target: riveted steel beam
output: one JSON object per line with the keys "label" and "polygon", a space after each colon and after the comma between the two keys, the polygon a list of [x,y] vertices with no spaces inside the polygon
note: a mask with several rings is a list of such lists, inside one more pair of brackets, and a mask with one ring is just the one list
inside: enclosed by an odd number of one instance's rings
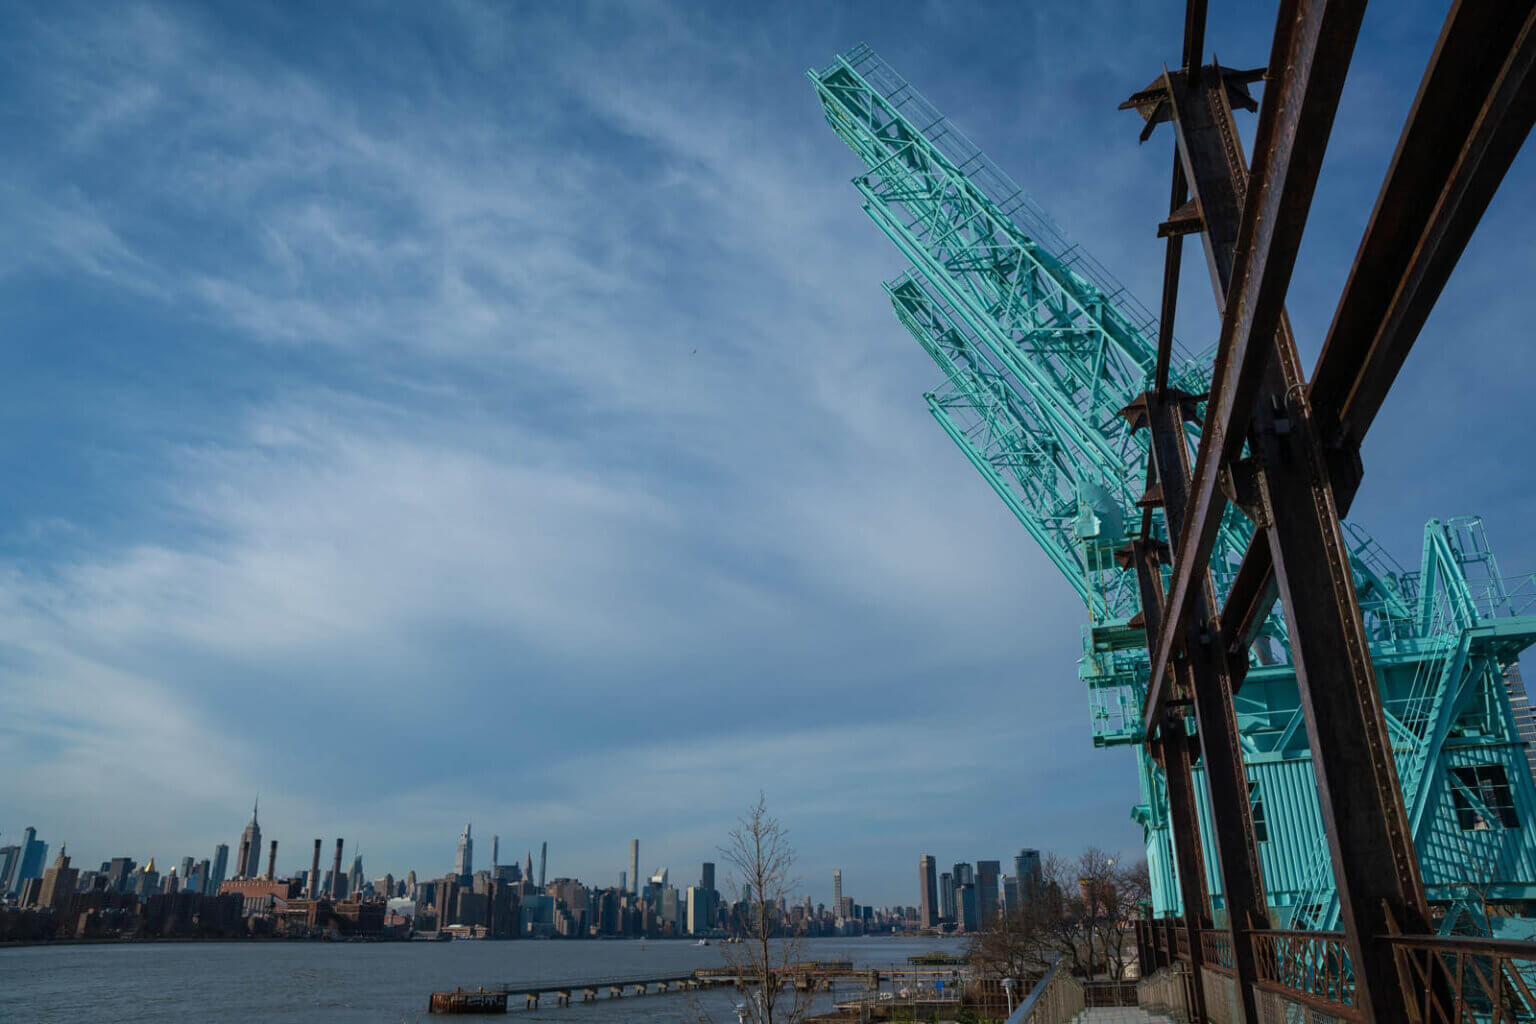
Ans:
{"label": "riveted steel beam", "polygon": [[[1395,151],[1309,385],[1309,396],[1329,447],[1346,452],[1357,450],[1445,283],[1532,126],[1536,111],[1536,75],[1532,75],[1536,5],[1486,0],[1457,3],[1448,16]],[[1253,543],[1244,556],[1222,613],[1236,651],[1252,644],[1276,597],[1268,546]],[[1333,474],[1334,499],[1341,515],[1348,511],[1359,483],[1358,474]]]}
{"label": "riveted steel beam", "polygon": [[[1191,694],[1208,790],[1237,978],[1237,991],[1244,1022],[1258,1023],[1255,986],[1258,979],[1251,938],[1252,929],[1267,925],[1267,911],[1235,708],[1228,661],[1214,616],[1216,605],[1208,571],[1202,569],[1199,600],[1183,625],[1185,654],[1175,664],[1183,689]],[[1150,392],[1143,396],[1152,457],[1162,495],[1170,536],[1177,533],[1187,509],[1190,477],[1188,443],[1184,423],[1193,403],[1185,395],[1171,389],[1161,394]],[[1143,604],[1149,637],[1163,626],[1162,573],[1148,556],[1145,542],[1137,542],[1142,551],[1137,566],[1141,592],[1152,605]],[[1158,734],[1166,757],[1171,746],[1188,742],[1181,713],[1158,722]],[[1194,872],[1200,849],[1181,850],[1176,847],[1183,885],[1184,871]],[[1198,916],[1194,906],[1186,903],[1186,920],[1192,929]],[[1193,827],[1187,820],[1172,823],[1176,838],[1179,830]],[[1179,781],[1169,777],[1170,802]],[[1192,950],[1198,940],[1191,931]]]}
{"label": "riveted steel beam", "polygon": [[[1163,630],[1153,651],[1150,694],[1161,698],[1179,628],[1195,601],[1199,587],[1195,574],[1204,573],[1226,503],[1219,487],[1220,467],[1239,455],[1274,348],[1272,341],[1283,317],[1283,304],[1326,144],[1363,14],[1364,0],[1287,0],[1281,5],[1255,141],[1258,159],[1244,197],[1211,392],[1191,485],[1191,504],[1176,547],[1177,554]],[[1209,204],[1201,201],[1208,231],[1213,218]]]}

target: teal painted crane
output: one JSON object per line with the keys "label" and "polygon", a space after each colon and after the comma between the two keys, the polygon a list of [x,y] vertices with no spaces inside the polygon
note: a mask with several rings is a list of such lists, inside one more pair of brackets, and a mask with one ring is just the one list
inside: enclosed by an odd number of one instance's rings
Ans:
{"label": "teal painted crane", "polygon": [[[828,123],[866,166],[854,182],[869,216],[913,265],[885,288],[898,318],[943,372],[944,385],[925,396],[929,411],[1077,592],[1088,612],[1079,671],[1088,692],[1094,743],[1136,746],[1142,799],[1131,813],[1144,829],[1158,910],[1175,911],[1178,902],[1160,771],[1140,741],[1148,662],[1135,577],[1114,558],[1144,514],[1167,541],[1155,495],[1145,494],[1148,458],[1145,434],[1132,431],[1120,412],[1151,384],[1158,324],[1101,265],[1068,238],[1017,185],[870,48],[862,45],[809,73]],[[1451,922],[1465,922],[1474,889],[1480,899],[1536,899],[1536,795],[1505,684],[1520,651],[1535,641],[1536,576],[1507,584],[1498,577],[1478,520],[1427,526],[1424,561],[1418,574],[1405,572],[1359,527],[1349,524],[1353,565],[1426,882]],[[1282,615],[1274,610],[1256,642],[1238,708],[1268,894],[1281,919],[1296,926],[1332,927],[1337,911]],[[1213,581],[1223,597],[1252,530],[1231,507],[1210,560]],[[1180,352],[1170,380],[1192,396],[1206,392],[1209,360]],[[1217,879],[1209,819],[1204,830],[1210,878]],[[1488,877],[1473,879],[1472,861],[1490,856]],[[1198,408],[1189,435],[1198,439]]]}

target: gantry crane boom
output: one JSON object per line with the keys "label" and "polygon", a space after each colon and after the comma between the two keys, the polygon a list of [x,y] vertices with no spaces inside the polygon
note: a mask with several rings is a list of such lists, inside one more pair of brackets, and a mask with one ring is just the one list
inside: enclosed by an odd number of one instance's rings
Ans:
{"label": "gantry crane boom", "polygon": [[[885,288],[898,318],[943,372],[944,385],[925,397],[931,413],[1082,598],[1088,613],[1080,671],[1089,693],[1096,744],[1136,744],[1143,801],[1132,813],[1144,826],[1159,908],[1176,906],[1161,774],[1140,743],[1147,660],[1136,579],[1114,556],[1135,532],[1168,541],[1156,494],[1146,493],[1148,442],[1121,414],[1152,383],[1158,327],[1153,317],[967,138],[866,45],[809,74],[828,123],[866,166],[854,182],[868,215],[913,265]],[[1354,523],[1345,528],[1405,797],[1430,894],[1453,906],[1472,906],[1459,892],[1468,858],[1488,839],[1448,833],[1466,821],[1504,823],[1503,846],[1479,854],[1497,861],[1507,893],[1536,899],[1536,795],[1504,683],[1521,650],[1536,639],[1536,576],[1511,584],[1477,568],[1494,565],[1477,519],[1429,523],[1420,572],[1401,569]],[[1275,608],[1257,642],[1237,713],[1247,764],[1268,894],[1297,927],[1330,927],[1337,912],[1283,619]],[[1233,504],[1223,521],[1210,564],[1218,597],[1224,595],[1253,530]],[[1197,403],[1207,388],[1206,360],[1180,354],[1170,369],[1170,383]],[[1198,407],[1187,436],[1198,442]]]}

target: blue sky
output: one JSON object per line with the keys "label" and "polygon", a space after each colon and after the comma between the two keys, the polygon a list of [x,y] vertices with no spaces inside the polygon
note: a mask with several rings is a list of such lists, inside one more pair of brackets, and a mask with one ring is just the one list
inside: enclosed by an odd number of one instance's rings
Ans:
{"label": "blue sky", "polygon": [[[1066,4],[595,4],[7,5],[0,13],[0,389],[0,843],[30,823],[90,864],[115,854],[172,859],[236,841],[257,789],[284,867],[301,864],[315,835],[359,842],[369,872],[446,872],[463,822],[501,836],[504,860],[549,840],[551,873],[614,882],[637,835],[645,871],[664,864],[686,880],[761,788],[795,837],[806,891],[827,900],[834,866],[857,900],[914,903],[916,857],[1005,859],[1019,847],[1135,849],[1131,755],[1093,751],[1075,668],[1081,612],[1070,590],[928,417],[920,397],[938,374],[891,316],[878,284],[902,269],[848,185],[858,163],[822,122],[803,70],[866,40],[949,114],[1150,306],[1157,296],[1170,138],[1137,145],[1138,118],[1114,107],[1178,57],[1182,2]],[[1483,512],[1506,571],[1536,568],[1526,408],[1533,365],[1521,303],[1536,257],[1527,227],[1536,189],[1527,155],[1517,162],[1373,431],[1356,517],[1409,564],[1425,517]],[[1408,1],[1371,10],[1339,118],[1288,307],[1306,358],[1314,357],[1444,11]],[[1261,65],[1273,26],[1269,4],[1213,11],[1208,41],[1229,65]],[[1205,276],[1190,265],[1178,333],[1203,344],[1215,326]]]}

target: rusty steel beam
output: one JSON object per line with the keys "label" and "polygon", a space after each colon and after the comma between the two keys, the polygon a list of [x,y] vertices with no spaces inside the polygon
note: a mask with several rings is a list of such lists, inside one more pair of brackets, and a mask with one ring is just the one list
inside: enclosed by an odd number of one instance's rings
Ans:
{"label": "rusty steel beam", "polygon": [[[1349,456],[1360,444],[1448,278],[1536,118],[1536,75],[1531,74],[1536,41],[1536,4],[1483,0],[1457,3],[1447,19],[1405,125],[1309,385],[1309,395],[1328,446]],[[1223,613],[1234,655],[1247,651],[1277,598],[1268,547],[1251,543],[1232,585]],[[1359,484],[1357,472],[1333,475],[1334,498],[1341,515],[1347,513]]]}
{"label": "rusty steel beam", "polygon": [[1196,76],[1203,60],[1203,55],[1207,10],[1207,0],[1187,0],[1182,54],[1183,60],[1183,68]]}
{"label": "rusty steel beam", "polygon": [[[1205,699],[1231,704],[1233,675],[1212,604],[1208,565],[1209,549],[1189,551],[1189,540],[1201,538],[1200,515],[1212,515],[1211,533],[1225,502],[1213,492],[1221,473],[1228,490],[1244,492],[1244,506],[1270,550],[1292,634],[1292,648],[1351,959],[1356,966],[1360,1003],[1368,1019],[1401,1020],[1407,1004],[1390,948],[1382,940],[1389,919],[1408,921],[1411,931],[1428,928],[1428,912],[1403,806],[1331,485],[1339,460],[1325,452],[1303,383],[1295,345],[1284,316],[1283,296],[1300,237],[1300,223],[1274,225],[1265,247],[1262,217],[1266,209],[1259,175],[1246,179],[1222,80],[1208,79],[1196,88],[1166,76],[1166,115],[1176,127],[1180,157],[1202,214],[1207,255],[1223,321],[1212,407],[1208,408],[1197,467],[1181,517],[1171,514],[1179,498],[1158,466],[1170,532],[1182,541],[1174,566],[1175,592],[1161,615],[1160,645],[1183,631],[1186,656],[1194,666],[1196,707]],[[1246,792],[1228,793],[1210,770],[1212,809],[1224,806],[1229,822],[1248,809]],[[1306,153],[1298,189],[1308,200],[1322,152]],[[1217,827],[1218,846],[1252,845],[1249,830]],[[1287,139],[1266,138],[1261,115],[1260,175]],[[1186,582],[1194,595],[1188,623],[1181,623],[1178,587]],[[1211,504],[1201,508],[1200,467],[1210,470]],[[1351,42],[1360,22],[1355,16],[1333,31]],[[1253,954],[1234,917],[1234,952]],[[1252,1003],[1252,983],[1238,960],[1239,990]],[[1299,27],[1283,13],[1276,43]],[[1255,459],[1245,464],[1236,462],[1245,439]],[[1311,110],[1331,121],[1332,109],[1322,100]],[[1339,85],[1347,68],[1347,50],[1343,67],[1330,67]],[[1195,629],[1211,641],[1203,648],[1191,640]],[[1306,203],[1298,199],[1290,211],[1304,218]],[[1265,267],[1266,255],[1279,259],[1273,274]],[[1312,39],[1329,38],[1321,23]]]}
{"label": "rusty steel beam", "polygon": [[1210,905],[1192,771],[1190,746],[1193,741],[1184,725],[1182,713],[1171,715],[1153,743],[1154,757],[1163,768],[1168,798],[1170,833],[1172,837],[1183,910],[1183,921],[1191,950],[1192,1004],[1189,1008],[1193,1021],[1206,1021],[1208,1017],[1202,976],[1203,952],[1199,938],[1200,931],[1210,926]]}
{"label": "rusty steel beam", "polygon": [[[1182,252],[1182,235],[1174,231],[1167,236],[1162,297],[1160,307],[1160,330],[1154,380],[1158,393],[1166,392],[1173,344],[1173,335]],[[1183,47],[1183,70],[1190,75],[1197,75],[1202,61],[1207,11],[1207,0],[1187,0]],[[1169,215],[1171,221],[1184,206],[1187,198],[1187,187],[1180,164],[1175,159],[1170,196]]]}
{"label": "rusty steel beam", "polygon": [[[1292,633],[1292,651],[1319,784],[1319,796],[1361,1006],[1367,1019],[1401,1020],[1408,1005],[1389,946],[1381,939],[1390,920],[1405,920],[1415,932],[1428,927],[1428,916],[1336,508],[1332,503],[1330,468],[1307,398],[1283,304],[1320,162],[1363,12],[1361,4],[1284,4],[1274,42],[1281,82],[1267,90],[1255,150],[1260,167],[1250,180],[1243,171],[1224,83],[1217,74],[1193,88],[1168,74],[1157,114],[1174,121],[1181,160],[1201,213],[1210,271],[1224,322],[1195,474],[1187,475],[1187,449],[1180,431],[1176,454],[1186,462],[1177,476],[1168,456],[1166,402],[1147,402],[1170,536],[1179,537],[1171,597],[1161,610],[1147,719],[1161,710],[1156,702],[1171,689],[1167,666],[1180,640],[1191,675],[1202,741],[1209,751],[1232,712],[1232,675],[1214,606],[1207,560],[1226,500],[1217,487],[1236,492],[1268,544]],[[1243,849],[1253,847],[1245,775],[1239,749],[1230,773],[1220,759],[1206,759],[1219,851],[1231,850],[1235,876],[1223,856],[1224,888],[1245,880]],[[1244,917],[1241,902],[1231,908],[1234,954],[1245,1019],[1256,1020],[1251,929],[1265,909],[1254,856],[1254,916]],[[1256,458],[1238,463],[1245,440]],[[1206,706],[1218,731],[1207,735]]]}
{"label": "rusty steel beam", "polygon": [[[1210,901],[1192,771],[1192,742],[1183,720],[1183,712],[1170,707],[1167,719],[1149,745],[1153,758],[1163,769],[1168,803],[1169,825],[1183,910],[1183,921],[1191,952],[1191,976],[1188,1008],[1193,1024],[1202,1024],[1209,1020],[1201,968],[1204,955],[1198,940],[1199,930],[1210,926]],[[1131,558],[1137,575],[1146,627],[1152,635],[1160,622],[1163,593],[1159,545],[1144,538],[1131,543]]]}
{"label": "rusty steel beam", "polygon": [[[1252,820],[1252,811],[1228,664],[1214,624],[1215,598],[1208,571],[1201,571],[1197,611],[1183,623],[1185,654],[1176,664],[1184,690],[1191,694],[1211,807],[1215,844],[1232,940],[1242,1021],[1259,1024],[1254,986],[1258,979],[1250,931],[1267,923],[1267,908]],[[1179,530],[1187,508],[1190,476],[1188,441],[1183,422],[1195,412],[1193,397],[1171,391],[1143,395],[1145,421],[1170,536]],[[1161,570],[1146,558],[1147,544],[1138,541],[1143,556],[1137,567],[1141,590],[1152,602],[1142,610],[1149,625],[1163,617]],[[1164,750],[1187,740],[1182,713],[1158,723]],[[1199,853],[1177,849],[1182,871]],[[1194,908],[1186,904],[1185,917],[1191,924],[1198,919]],[[1178,779],[1169,778],[1170,802]],[[1172,737],[1161,733],[1174,724]],[[1192,949],[1197,937],[1191,930]]]}
{"label": "rusty steel beam", "polygon": [[[1173,345],[1173,334],[1182,252],[1182,233],[1170,233],[1167,238],[1163,284],[1159,316],[1159,336],[1153,386],[1159,394],[1166,392]],[[1175,158],[1173,171],[1169,210],[1170,222],[1185,205],[1188,195],[1183,169]]]}
{"label": "rusty steel beam", "polygon": [[1191,485],[1189,510],[1179,538],[1165,622],[1153,652],[1149,696],[1156,702],[1166,698],[1169,666],[1183,621],[1194,604],[1199,586],[1196,575],[1204,576],[1225,503],[1218,481],[1223,467],[1239,455],[1268,364],[1319,169],[1363,14],[1364,0],[1286,0],[1281,5],[1255,141],[1258,160],[1246,194],[1209,401]]}

